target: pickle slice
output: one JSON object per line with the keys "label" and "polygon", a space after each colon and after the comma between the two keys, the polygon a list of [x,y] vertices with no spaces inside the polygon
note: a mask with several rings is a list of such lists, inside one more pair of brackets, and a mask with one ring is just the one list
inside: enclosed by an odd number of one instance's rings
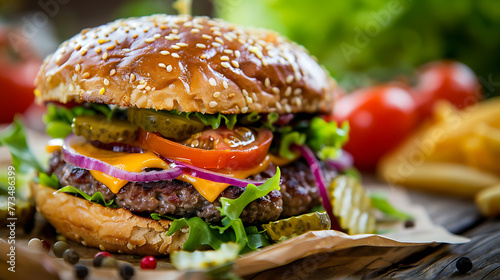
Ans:
{"label": "pickle slice", "polygon": [[117,119],[108,120],[105,115],[96,115],[92,116],[86,115],[76,116],[73,122],[73,132],[77,135],[82,136],[91,141],[96,140],[104,143],[123,142],[133,142],[137,137],[137,133],[138,127],[125,120]]}
{"label": "pickle slice", "polygon": [[334,179],[328,189],[329,192],[334,215],[340,223],[341,228],[349,234],[375,233],[376,227],[376,219],[373,213],[374,209],[371,203],[371,201],[365,190],[359,181],[353,177],[341,175]]}
{"label": "pickle slice", "polygon": [[326,230],[331,228],[331,222],[326,212],[313,212],[298,216],[294,216],[289,218],[279,220],[264,224],[262,226],[266,231],[267,235],[274,241],[278,241],[283,237],[287,238],[295,235],[299,235],[309,231],[316,230]]}
{"label": "pickle slice", "polygon": [[128,120],[132,123],[137,125],[146,131],[161,133],[162,136],[176,140],[182,140],[188,138],[193,134],[201,131],[206,127],[201,121],[194,119],[188,119],[182,116],[178,116],[164,111],[158,111],[134,108],[130,108],[128,111]]}

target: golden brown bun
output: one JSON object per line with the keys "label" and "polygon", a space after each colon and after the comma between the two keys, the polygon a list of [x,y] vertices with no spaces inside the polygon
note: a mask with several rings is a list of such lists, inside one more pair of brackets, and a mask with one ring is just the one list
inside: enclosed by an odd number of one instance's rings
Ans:
{"label": "golden brown bun", "polygon": [[64,193],[55,193],[55,189],[32,183],[32,187],[34,191],[37,211],[43,215],[59,232],[68,238],[87,246],[99,248],[103,251],[142,255],[155,255],[168,254],[182,249],[182,245],[187,237],[186,233],[179,231],[172,236],[165,236],[172,222],[163,220],[158,221],[134,215],[130,211],[120,208],[110,208]]}
{"label": "golden brown bun", "polygon": [[326,71],[301,47],[271,31],[239,27],[221,20],[214,20],[204,17],[155,15],[146,17],[117,20],[99,27],[85,30],[62,44],[56,52],[45,60],[36,79],[38,101],[55,101],[66,103],[71,101],[116,104],[121,106],[186,111],[196,111],[204,113],[228,113],[235,114],[253,112],[264,113],[268,112],[291,113],[301,112],[316,113],[329,113],[332,107],[332,96],[337,84]]}

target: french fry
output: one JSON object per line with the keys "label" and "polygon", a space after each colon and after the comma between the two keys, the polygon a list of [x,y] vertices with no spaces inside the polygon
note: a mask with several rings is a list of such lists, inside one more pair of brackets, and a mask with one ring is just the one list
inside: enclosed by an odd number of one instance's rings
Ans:
{"label": "french fry", "polygon": [[483,102],[463,111],[458,111],[449,104],[439,104],[433,119],[422,126],[409,137],[397,148],[381,160],[378,166],[378,176],[389,182],[428,191],[457,196],[473,198],[479,191],[496,184],[500,184],[500,177],[495,174],[500,174],[500,98],[495,98]]}
{"label": "french fry", "polygon": [[500,185],[496,185],[485,189],[481,191],[476,195],[475,200],[477,206],[482,214],[486,216],[493,217],[500,215]]}
{"label": "french fry", "polygon": [[500,178],[492,174],[478,170],[474,168],[459,164],[434,162],[426,162],[414,165],[410,165],[406,162],[401,162],[401,165],[392,167],[384,170],[381,174],[385,180],[390,183],[403,185],[414,189],[448,195],[461,197],[472,198],[480,191],[493,185],[500,183]]}

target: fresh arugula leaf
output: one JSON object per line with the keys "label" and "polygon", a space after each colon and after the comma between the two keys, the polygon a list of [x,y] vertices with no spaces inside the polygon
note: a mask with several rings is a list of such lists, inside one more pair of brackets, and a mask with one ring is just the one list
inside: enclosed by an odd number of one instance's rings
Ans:
{"label": "fresh arugula leaf", "polygon": [[12,163],[16,171],[20,173],[25,174],[35,171],[43,172],[43,168],[37,159],[34,155],[30,150],[27,144],[25,130],[21,121],[17,117],[12,124],[3,131],[0,135],[0,146],[4,146],[8,148],[11,154],[12,159]]}
{"label": "fresh arugula leaf", "polygon": [[387,199],[387,196],[383,194],[377,193],[379,194],[373,194],[370,196],[373,206],[379,210],[386,215],[403,221],[409,220],[413,218],[410,214],[405,213],[393,207]]}
{"label": "fresh arugula leaf", "polygon": [[327,122],[319,117],[314,117],[311,121],[307,133],[307,139],[306,144],[315,151],[317,155],[321,160],[334,159],[339,156],[339,152],[343,144],[348,141],[349,125],[346,121],[339,128],[336,122]]}
{"label": "fresh arugula leaf", "polygon": [[224,197],[220,198],[221,206],[219,209],[221,216],[226,216],[231,220],[238,219],[241,213],[246,206],[253,201],[268,194],[269,193],[274,190],[279,190],[280,188],[279,184],[280,180],[280,171],[279,167],[278,167],[275,175],[267,180],[263,185],[257,186],[250,184],[247,186],[245,192],[239,197],[235,199],[231,199]]}
{"label": "fresh arugula leaf", "polygon": [[59,181],[55,174],[51,174],[51,176],[50,176],[45,173],[41,172],[39,173],[38,182],[39,184],[50,187],[55,189],[59,189],[61,186]]}
{"label": "fresh arugula leaf", "polygon": [[61,192],[77,194],[87,200],[91,202],[93,202],[97,203],[106,207],[114,208],[118,207],[114,201],[115,200],[112,200],[108,202],[106,202],[101,192],[97,192],[90,196],[82,191],[78,189],[71,186],[67,186],[58,190],[57,192]]}
{"label": "fresh arugula leaf", "polygon": [[291,132],[286,134],[282,134],[282,137],[281,142],[279,148],[279,156],[290,160],[297,158],[300,153],[297,151],[292,151],[290,147],[294,144],[299,145],[304,145],[306,141],[306,135],[297,131],[296,131]]}

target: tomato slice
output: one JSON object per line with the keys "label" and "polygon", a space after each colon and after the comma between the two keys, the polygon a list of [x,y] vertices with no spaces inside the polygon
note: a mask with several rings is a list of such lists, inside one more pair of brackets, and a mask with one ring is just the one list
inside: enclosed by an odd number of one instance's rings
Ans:
{"label": "tomato slice", "polygon": [[[257,166],[265,159],[273,138],[273,133],[266,129],[261,129],[258,133],[256,138],[250,143],[245,143],[245,145],[216,145],[224,141],[219,141],[212,147],[215,149],[209,149],[195,148],[166,139],[157,133],[140,130],[139,135],[139,142],[142,147],[146,149],[151,150],[167,158],[182,161],[198,167],[210,169],[227,169],[231,170],[244,169],[248,169]],[[213,140],[225,138],[231,134],[231,130],[224,128],[220,128],[216,130],[209,130],[204,132],[203,137],[208,137]]]}

